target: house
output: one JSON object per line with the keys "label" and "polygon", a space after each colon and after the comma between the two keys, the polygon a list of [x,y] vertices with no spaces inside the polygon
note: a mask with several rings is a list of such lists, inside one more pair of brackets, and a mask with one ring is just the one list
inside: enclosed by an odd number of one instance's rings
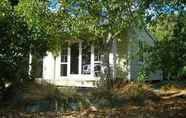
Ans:
{"label": "house", "polygon": [[[109,72],[112,78],[118,78],[132,80],[136,79],[140,71],[143,64],[143,59],[138,58],[136,54],[141,46],[145,43],[148,45],[154,45],[153,38],[147,30],[143,29],[132,28],[124,34],[121,39],[113,40],[111,41],[110,45],[107,45],[106,49],[103,50],[104,44],[99,42],[95,43],[95,42],[92,43],[80,40],[73,42],[68,42],[67,46],[62,48],[62,49],[58,56],[54,57],[51,52],[47,52],[47,56],[44,57],[39,65],[40,65],[40,69],[39,73],[41,78],[46,81],[54,84],[58,86],[75,86],[88,87],[92,87],[96,86],[96,82],[105,77]],[[158,71],[150,75],[152,79],[162,79],[161,71]]]}

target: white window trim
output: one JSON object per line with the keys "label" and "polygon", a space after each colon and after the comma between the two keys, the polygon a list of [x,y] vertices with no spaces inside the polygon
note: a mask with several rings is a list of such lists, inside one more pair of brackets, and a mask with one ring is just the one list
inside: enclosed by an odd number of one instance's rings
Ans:
{"label": "white window trim", "polygon": [[[60,70],[58,74],[59,74],[60,78],[65,79],[77,79],[75,78],[79,79],[84,77],[85,79],[90,80],[88,79],[89,77],[91,81],[92,80],[94,79],[92,78],[95,78],[94,74],[95,76],[94,67],[96,62],[101,62],[99,61],[95,61],[94,45],[92,43],[91,46],[91,53],[90,57],[91,55],[90,59],[91,57],[90,61],[91,71],[89,75],[83,74],[82,73],[82,42],[83,41],[79,42],[79,57],[78,57],[79,59],[78,64],[79,62],[78,67],[78,74],[72,74],[70,73],[71,65],[71,50],[70,46],[66,47],[68,48],[67,51],[67,62],[61,62],[61,60],[59,64],[67,64],[67,76],[61,76],[60,74]],[[60,55],[59,57],[61,57]],[[82,80],[84,80],[83,78]]]}
{"label": "white window trim", "polygon": [[71,56],[71,51],[70,46],[68,46],[67,59],[68,57],[67,62],[67,76],[71,75],[70,74],[70,72],[71,62],[70,64],[71,59],[70,54]]}
{"label": "white window trim", "polygon": [[78,75],[81,75],[82,71],[82,41],[80,41],[79,44],[79,58],[78,62],[79,60],[78,65]]}
{"label": "white window trim", "polygon": [[95,45],[91,44],[91,74],[93,77],[95,73],[94,72],[94,62],[95,64],[94,59],[94,55],[95,57],[94,52],[94,46]]}

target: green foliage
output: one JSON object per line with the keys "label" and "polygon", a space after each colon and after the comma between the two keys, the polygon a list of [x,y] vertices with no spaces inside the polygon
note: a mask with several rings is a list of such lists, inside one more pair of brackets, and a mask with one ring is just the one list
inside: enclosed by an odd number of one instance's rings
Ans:
{"label": "green foliage", "polygon": [[59,93],[56,96],[58,102],[59,108],[60,110],[60,106],[63,110],[64,111],[75,110],[79,110],[85,108],[86,108],[90,105],[90,101],[88,100],[87,96],[83,95],[82,93],[78,92],[78,88],[70,87],[60,87],[62,88],[58,88]]}
{"label": "green foliage", "polygon": [[178,77],[181,79],[185,79],[186,77],[186,66],[184,66],[184,67],[178,70]]}
{"label": "green foliage", "polygon": [[122,104],[126,101],[122,101],[124,100],[117,94],[116,93],[113,89],[107,89],[106,87],[102,88],[104,87],[98,87],[100,88],[96,88],[96,89],[91,91],[88,96],[90,100],[90,102],[93,106],[94,105],[99,108],[113,107],[117,107],[122,106]]}
{"label": "green foliage", "polygon": [[0,72],[0,79],[2,83],[20,81],[29,79],[28,73],[29,59],[29,54],[33,49],[32,53],[36,51],[38,55],[42,55],[46,52],[47,46],[47,42],[42,42],[46,39],[46,35],[40,30],[36,27],[32,27],[30,28],[24,16],[19,15],[16,11],[16,7],[11,7],[9,2],[6,0],[4,0],[0,2],[0,38],[1,36],[0,45],[0,65],[1,67]]}
{"label": "green foliage", "polygon": [[56,13],[52,13],[47,9],[48,5],[48,1],[43,1],[37,0],[33,1],[27,0],[22,0],[16,8],[16,11],[22,16],[24,16],[30,28],[35,27],[39,29],[44,31],[48,36],[49,46],[49,50],[53,52],[56,55],[66,40],[80,40],[78,39],[91,41],[100,40],[105,40],[109,33],[111,33],[113,38],[119,38],[120,34],[122,34],[125,29],[131,25],[134,20],[139,19],[137,10],[132,12],[132,7],[135,3],[129,0],[127,1],[102,1],[102,0],[98,2],[81,0],[61,1],[63,7]]}
{"label": "green foliage", "polygon": [[9,1],[12,6],[16,6],[19,2],[19,0],[9,0]]}
{"label": "green foliage", "polygon": [[139,104],[143,104],[145,96],[145,93],[146,91],[144,87],[145,87],[145,84],[143,83],[133,83],[133,86],[131,87],[129,87],[128,91],[124,94],[130,99],[134,101],[135,101],[135,103]]}
{"label": "green foliage", "polygon": [[142,82],[146,82],[144,81],[149,79],[149,77],[147,73],[145,70],[141,70],[138,74],[137,81]]}
{"label": "green foliage", "polygon": [[[122,35],[126,30],[129,27],[133,25],[142,25],[145,23],[143,21],[145,12],[144,9],[148,7],[153,1],[148,1],[136,2],[132,0],[125,0],[127,1],[119,0],[111,0],[107,1],[103,0],[96,1],[84,0],[64,0],[60,1],[62,5],[58,12],[55,13],[48,10],[48,1],[44,0],[20,0],[17,5],[17,0],[1,0],[0,5],[0,20],[1,30],[2,39],[7,41],[1,41],[0,46],[3,53],[0,56],[3,63],[2,64],[8,68],[1,72],[13,73],[19,70],[19,73],[24,72],[25,74],[28,69],[26,62],[28,62],[28,53],[30,52],[35,55],[39,57],[44,55],[47,50],[52,51],[54,55],[58,55],[63,45],[65,45],[67,41],[82,40],[86,40],[91,42],[96,41],[101,41],[105,45],[105,50],[108,51],[109,46],[114,39],[119,40],[124,40],[124,36]],[[173,22],[171,26],[167,25],[168,31],[162,27],[163,33],[159,32],[158,37],[162,38],[166,37],[171,34],[172,35],[177,34],[173,37],[180,36],[180,33],[184,30],[179,30],[179,26],[183,25],[178,25]],[[161,29],[161,26],[165,26],[160,24],[156,29]],[[18,67],[13,65],[23,65],[26,67]],[[176,26],[178,28],[174,30],[170,30]],[[21,71],[16,68],[23,68],[23,71]],[[170,43],[173,48],[175,43]],[[12,7],[10,6],[15,3],[16,6]],[[169,24],[165,20],[164,24]],[[157,61],[163,61],[158,58]],[[110,34],[111,38],[107,38]],[[136,9],[133,9],[135,5]],[[13,78],[12,76],[7,78]],[[184,18],[181,19],[184,21]],[[169,20],[172,22],[173,20]],[[19,74],[22,76],[23,74]],[[166,41],[170,42],[169,40]]]}
{"label": "green foliage", "polygon": [[168,78],[168,76],[172,78],[177,78],[178,76],[178,70],[186,65],[186,44],[185,46],[186,39],[185,41],[186,33],[186,22],[185,18],[186,18],[185,14],[179,14],[177,15],[163,15],[150,25],[150,29],[153,33],[155,37],[155,46],[153,47],[147,48],[146,51],[149,54],[147,59],[146,62],[148,62],[149,67],[148,69],[152,71],[158,69],[163,71],[163,74],[164,78]]}
{"label": "green foliage", "polygon": [[28,37],[30,36],[30,32],[28,29],[26,24],[22,18],[14,15],[13,13],[12,15],[1,17],[0,28],[1,32],[0,35],[1,39],[0,44],[1,49],[0,50],[0,63],[2,68],[1,69],[1,79],[5,79],[12,80],[22,79],[26,76],[28,63],[28,54],[30,49],[29,47],[31,43],[30,37],[29,39]]}

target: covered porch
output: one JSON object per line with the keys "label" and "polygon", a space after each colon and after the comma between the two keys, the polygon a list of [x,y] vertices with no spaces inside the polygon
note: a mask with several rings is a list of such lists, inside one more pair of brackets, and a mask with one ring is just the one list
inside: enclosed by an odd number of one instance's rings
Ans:
{"label": "covered porch", "polygon": [[[91,87],[95,87],[98,80],[100,80],[100,74],[104,72],[105,67],[104,66],[104,62],[105,54],[99,50],[101,50],[101,49],[100,45],[96,45],[92,43],[82,42],[84,41],[80,41],[70,44],[63,48],[62,49],[58,56],[54,57],[49,51],[47,55],[43,60],[43,79],[49,82],[59,86],[74,86]],[[108,54],[109,66],[112,68],[114,64],[114,55],[112,51]]]}

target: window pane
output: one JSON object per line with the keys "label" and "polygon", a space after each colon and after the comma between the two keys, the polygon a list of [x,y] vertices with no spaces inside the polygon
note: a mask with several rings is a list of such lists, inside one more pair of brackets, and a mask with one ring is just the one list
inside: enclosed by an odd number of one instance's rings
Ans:
{"label": "window pane", "polygon": [[60,71],[61,75],[62,76],[67,76],[67,64],[61,64],[61,73]]}
{"label": "window pane", "polygon": [[61,62],[67,62],[67,48],[63,48],[65,49],[62,49],[61,54]]}
{"label": "window pane", "polygon": [[95,53],[94,62],[95,60],[94,66],[94,70],[95,76],[100,76],[101,70],[102,66],[101,68],[102,61],[104,57],[104,56],[101,50],[102,50],[101,47],[102,49],[101,45],[97,44],[98,45],[95,45],[94,55]]}
{"label": "window pane", "polygon": [[79,63],[78,61],[79,61],[78,57],[79,59],[79,43],[74,43],[76,44],[72,44],[71,47],[71,67],[70,65],[71,69],[70,67],[70,73],[73,74],[78,74],[78,69],[79,71],[78,67]]}
{"label": "window pane", "polygon": [[90,44],[84,42],[83,44],[82,42],[82,74],[90,74],[90,70],[91,70],[90,66],[91,66],[90,62],[92,61],[90,61],[91,55],[91,48]]}
{"label": "window pane", "polygon": [[99,45],[95,45],[95,47],[94,52],[95,56],[94,60],[97,61],[101,61],[101,50],[100,52],[101,47]]}
{"label": "window pane", "polygon": [[101,70],[101,64],[99,63],[95,63],[94,72],[95,70],[95,76],[100,76]]}

